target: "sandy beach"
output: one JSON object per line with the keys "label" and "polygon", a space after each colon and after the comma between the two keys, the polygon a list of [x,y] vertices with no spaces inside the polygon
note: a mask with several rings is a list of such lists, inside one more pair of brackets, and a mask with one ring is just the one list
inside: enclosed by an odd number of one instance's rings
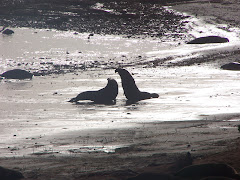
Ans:
{"label": "sandy beach", "polygon": [[[38,179],[55,180],[94,179],[126,179],[144,172],[174,173],[189,164],[216,163],[228,163],[240,174],[240,160],[239,155],[240,141],[239,122],[240,118],[239,105],[239,71],[228,71],[220,69],[221,65],[240,60],[239,50],[240,46],[238,40],[240,33],[234,29],[239,27],[240,16],[239,18],[240,3],[234,0],[213,2],[204,0],[181,3],[168,4],[170,9],[183,13],[188,16],[200,19],[198,22],[211,24],[228,33],[230,40],[229,44],[206,46],[190,46],[185,45],[186,40],[179,36],[180,41],[168,44],[163,52],[144,49],[137,51],[119,48],[128,55],[114,54],[115,49],[111,49],[106,42],[113,41],[113,36],[95,35],[95,38],[103,38],[101,42],[107,44],[103,51],[113,55],[92,53],[91,58],[95,60],[92,64],[81,63],[71,72],[73,65],[69,63],[68,73],[53,73],[57,69],[51,69],[45,75],[42,70],[37,72],[45,76],[36,76],[31,80],[1,80],[1,95],[0,99],[1,103],[0,166],[19,171],[23,174],[26,180]],[[116,79],[119,85],[119,94],[115,105],[102,105],[85,102],[73,104],[66,101],[85,90],[96,90],[105,86],[109,77]],[[156,99],[148,99],[134,104],[128,105],[121,86],[121,79],[114,71],[119,64],[131,72],[141,90],[158,93],[160,97]],[[78,58],[85,58],[84,51],[80,53],[73,49],[64,49],[64,55],[53,50],[50,52],[42,50],[49,56],[68,58],[73,62]],[[149,43],[147,38],[137,41],[118,38],[120,43],[131,46],[148,43],[152,49],[159,47],[155,39]],[[98,63],[104,68],[92,67],[99,57],[112,59]],[[200,29],[189,35],[187,40],[202,34],[208,34]],[[30,29],[28,32],[39,35],[42,31]],[[43,32],[46,39],[51,39],[52,35],[47,32]],[[84,36],[86,45],[90,44],[84,34],[81,34],[78,40]],[[42,66],[52,66],[51,58],[48,64],[42,62]],[[8,68],[12,61],[8,62],[1,70]],[[186,157],[187,153],[191,154],[191,163]],[[26,53],[24,57],[32,58],[31,53]],[[42,60],[43,54],[39,54],[38,59]],[[30,62],[23,64],[27,68]],[[83,70],[83,66],[91,69]],[[30,70],[35,72],[34,67]],[[72,52],[73,56],[68,57]]]}

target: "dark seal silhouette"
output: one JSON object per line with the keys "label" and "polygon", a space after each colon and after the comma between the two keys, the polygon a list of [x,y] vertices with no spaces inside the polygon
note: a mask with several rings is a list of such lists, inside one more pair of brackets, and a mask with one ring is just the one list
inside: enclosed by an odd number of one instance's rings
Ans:
{"label": "dark seal silhouette", "polygon": [[5,168],[0,166],[0,179],[3,180],[19,180],[23,178],[24,178],[24,177],[21,172],[20,172],[13,170]]}
{"label": "dark seal silhouette", "polygon": [[105,104],[109,104],[115,102],[118,94],[118,85],[115,79],[108,78],[108,84],[103,88],[97,91],[86,91],[79,94],[74,98],[68,101],[71,102],[77,102],[81,100],[90,100],[94,102],[95,103]]}
{"label": "dark seal silhouette", "polygon": [[0,32],[2,32],[2,34],[9,35],[13,34],[15,32],[13,30],[7,29],[5,28],[7,27],[3,27],[1,31]]}
{"label": "dark seal silhouette", "polygon": [[136,85],[134,79],[128,71],[124,69],[119,68],[114,71],[117,72],[118,72],[121,78],[122,85],[124,92],[125,95],[128,100],[132,102],[135,102],[146,99],[157,98],[159,97],[159,95],[155,93],[141,92]]}
{"label": "dark seal silhouette", "polygon": [[238,62],[231,62],[233,63],[229,63],[221,66],[221,69],[227,70],[231,70],[238,71],[240,70],[240,63]]}
{"label": "dark seal silhouette", "polygon": [[215,176],[216,177],[224,177],[236,179],[239,179],[240,177],[236,172],[237,171],[230,166],[226,164],[220,164],[210,163],[208,164],[204,164],[194,165],[188,166],[184,168],[175,174],[175,176],[180,177],[186,179],[199,179],[207,177]]}
{"label": "dark seal silhouette", "polygon": [[19,69],[15,69],[7,71],[0,75],[0,76],[5,78],[8,79],[32,79],[33,74],[27,71]]}
{"label": "dark seal silhouette", "polygon": [[229,42],[229,39],[227,38],[222,37],[218,36],[208,36],[204,37],[200,37],[193,40],[189,42],[186,43],[189,44],[200,44],[215,43],[224,43]]}

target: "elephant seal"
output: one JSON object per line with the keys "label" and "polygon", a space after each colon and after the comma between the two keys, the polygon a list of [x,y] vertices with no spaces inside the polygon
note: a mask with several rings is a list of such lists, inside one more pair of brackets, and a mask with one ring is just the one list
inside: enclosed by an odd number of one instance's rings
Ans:
{"label": "elephant seal", "polygon": [[238,62],[231,62],[233,63],[229,63],[221,66],[221,69],[226,70],[230,70],[239,71],[240,69],[240,63]]}
{"label": "elephant seal", "polygon": [[128,71],[124,69],[119,68],[114,71],[117,72],[118,72],[121,78],[122,85],[124,92],[125,95],[128,100],[132,102],[136,102],[142,100],[154,98],[158,98],[159,96],[159,95],[155,93],[141,92],[136,85],[134,79]]}
{"label": "elephant seal", "polygon": [[105,104],[112,103],[115,101],[118,94],[118,85],[115,79],[108,78],[108,84],[103,88],[97,91],[86,91],[79,94],[74,98],[68,101],[71,102],[77,102],[81,100],[90,100],[96,103]]}
{"label": "elephant seal", "polygon": [[27,71],[20,69],[15,69],[7,71],[0,75],[0,76],[5,78],[6,79],[32,79],[33,74]]}
{"label": "elephant seal", "polygon": [[207,36],[203,37],[200,37],[186,43],[189,44],[201,44],[216,43],[224,43],[229,42],[229,39],[227,38],[222,37],[218,36]]}

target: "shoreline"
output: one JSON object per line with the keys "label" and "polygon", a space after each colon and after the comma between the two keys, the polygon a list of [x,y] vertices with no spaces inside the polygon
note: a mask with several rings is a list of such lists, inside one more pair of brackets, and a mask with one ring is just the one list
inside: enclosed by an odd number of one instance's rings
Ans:
{"label": "shoreline", "polygon": [[[84,179],[124,179],[135,176],[140,173],[145,172],[158,172],[173,173],[185,166],[185,159],[186,153],[190,152],[193,159],[193,164],[213,162],[218,163],[227,163],[234,167],[240,173],[240,161],[239,157],[240,141],[240,135],[238,128],[240,117],[239,113],[235,113],[223,114],[219,113],[211,115],[202,113],[201,120],[193,121],[173,121],[154,123],[151,122],[141,123],[137,126],[120,129],[113,129],[94,130],[82,132],[77,130],[68,134],[61,133],[53,137],[47,139],[39,138],[32,147],[33,151],[31,155],[20,157],[15,157],[14,153],[17,149],[12,149],[12,157],[1,157],[1,166],[22,172],[26,180],[39,179],[65,180]],[[208,7],[203,4],[199,3],[193,5],[184,3],[186,4],[177,4],[174,8],[182,11],[186,9],[186,6],[193,7],[187,12],[195,13],[199,13],[196,9],[203,6],[207,9]],[[218,65],[224,62],[232,61],[234,59],[240,58],[240,55],[236,54],[229,57],[221,56],[220,60],[215,57],[211,64],[217,63]],[[114,152],[106,153],[101,150],[106,146],[114,146],[119,144],[123,145]],[[70,155],[61,155],[61,152],[55,149],[55,146],[65,146]],[[69,146],[73,142],[80,146],[85,144],[88,150],[94,150],[91,152],[81,152],[86,149],[76,148]],[[52,146],[49,149],[41,145],[45,141],[49,141]],[[223,6],[230,6],[234,4],[230,4],[213,3],[216,7]],[[215,17],[213,22],[226,22]],[[60,94],[56,94],[57,98],[65,99]],[[214,16],[214,12],[208,11],[210,16]],[[130,146],[124,146],[129,141]],[[87,146],[92,143],[94,147]],[[234,92],[236,97],[240,95]],[[53,100],[53,94],[49,95]],[[35,153],[34,150],[41,150]],[[214,10],[219,11],[218,7]],[[225,12],[220,11],[220,14]]]}

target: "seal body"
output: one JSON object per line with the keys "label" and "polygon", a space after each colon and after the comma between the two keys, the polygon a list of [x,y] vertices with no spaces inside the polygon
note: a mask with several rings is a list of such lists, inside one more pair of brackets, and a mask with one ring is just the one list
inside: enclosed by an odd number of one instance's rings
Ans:
{"label": "seal body", "polygon": [[27,71],[20,69],[15,69],[7,71],[0,75],[0,76],[5,78],[8,79],[32,79],[33,74]]}
{"label": "seal body", "polygon": [[231,70],[238,71],[240,70],[240,63],[238,62],[231,62],[233,63],[229,63],[221,66],[221,69],[227,70]]}
{"label": "seal body", "polygon": [[188,44],[201,44],[216,43],[224,43],[229,42],[229,39],[227,38],[222,37],[218,36],[207,36],[205,37],[200,37],[193,40],[187,43]]}
{"label": "seal body", "polygon": [[92,101],[96,103],[104,104],[107,103],[111,103],[115,101],[118,94],[118,85],[115,79],[108,78],[108,84],[103,88],[97,91],[86,91],[79,94],[74,98],[68,101],[71,102],[77,102],[81,100],[88,100]]}
{"label": "seal body", "polygon": [[134,79],[130,73],[127,70],[119,68],[114,71],[117,72],[118,72],[121,78],[122,85],[124,92],[124,94],[129,101],[137,102],[138,101],[146,99],[157,98],[159,97],[159,95],[155,93],[143,92],[140,91],[137,86]]}

